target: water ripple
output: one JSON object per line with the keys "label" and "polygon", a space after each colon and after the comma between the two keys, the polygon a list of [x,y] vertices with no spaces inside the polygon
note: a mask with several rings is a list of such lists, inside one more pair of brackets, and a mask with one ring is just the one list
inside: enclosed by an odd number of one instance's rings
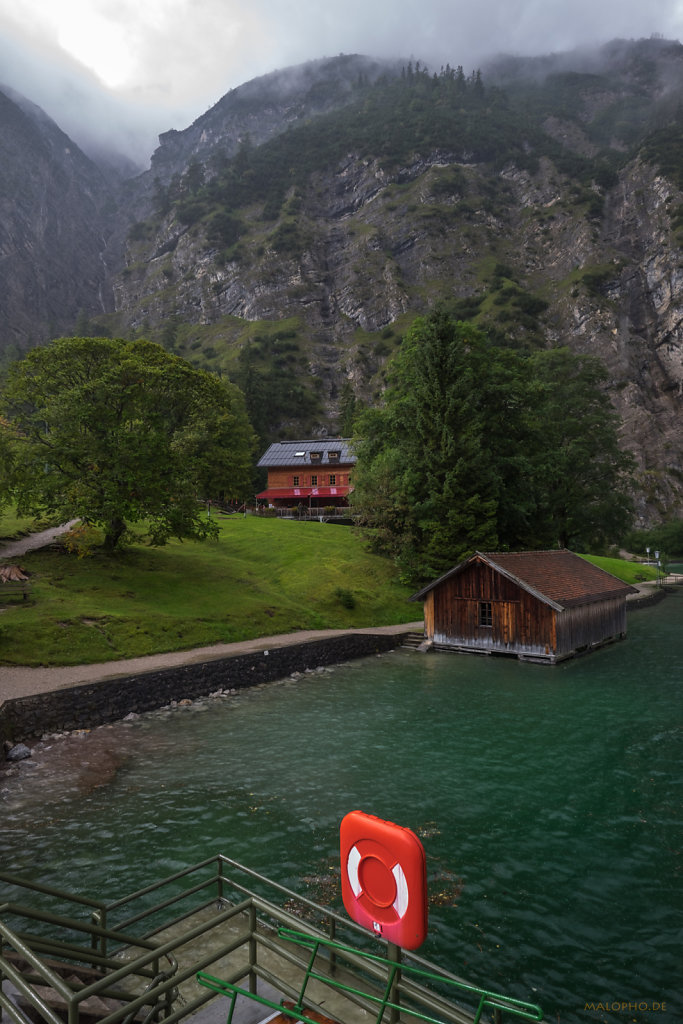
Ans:
{"label": "water ripple", "polygon": [[549,1020],[580,1024],[586,1002],[650,999],[668,1003],[652,1024],[683,1020],[676,983],[680,951],[681,803],[681,616],[683,594],[630,616],[627,642],[553,669],[499,660],[400,652],[177,711],[168,711],[38,745],[32,766],[20,767],[2,781],[1,859],[8,869],[33,875],[35,863],[45,864],[45,881],[112,899],[191,862],[222,852],[304,893],[319,892],[341,907],[337,873],[339,820],[355,806],[416,829],[429,857],[430,931],[423,954],[477,982],[541,1004]]}

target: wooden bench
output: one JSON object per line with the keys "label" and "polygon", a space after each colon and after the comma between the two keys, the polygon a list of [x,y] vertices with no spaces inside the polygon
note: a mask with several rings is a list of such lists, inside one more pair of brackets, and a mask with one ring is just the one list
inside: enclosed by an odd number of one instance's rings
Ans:
{"label": "wooden bench", "polygon": [[25,581],[16,581],[0,582],[0,599],[14,595],[21,594],[23,600],[27,600],[30,589],[30,584],[28,580]]}

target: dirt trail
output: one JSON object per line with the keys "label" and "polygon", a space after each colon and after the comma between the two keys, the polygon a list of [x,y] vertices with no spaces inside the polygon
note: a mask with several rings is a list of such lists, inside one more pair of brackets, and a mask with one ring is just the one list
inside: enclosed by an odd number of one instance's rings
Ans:
{"label": "dirt trail", "polygon": [[0,545],[0,560],[18,557],[26,552],[39,549],[52,543],[57,537],[71,529],[79,520],[73,520],[65,524],[35,533],[23,538]]}
{"label": "dirt trail", "polygon": [[[399,634],[411,631],[422,631],[424,625],[422,621],[403,625],[357,629],[335,629],[297,632],[227,644],[218,644],[182,651],[171,652],[88,665],[57,667],[0,666],[0,701],[47,692],[103,679],[134,675],[166,668],[223,658],[238,654],[307,642],[322,638],[354,633],[379,634]],[[0,560],[16,557],[49,544],[58,536],[68,530],[78,520],[74,520],[61,526],[36,533],[0,547]]]}
{"label": "dirt trail", "polygon": [[328,637],[352,634],[380,634],[399,635],[408,632],[422,632],[424,624],[420,621],[407,624],[357,629],[335,629],[312,631],[302,631],[227,644],[219,644],[182,651],[178,651],[88,665],[48,667],[0,666],[0,701],[62,689],[84,683],[125,676],[135,675],[160,669],[220,659],[239,654],[304,643]]}

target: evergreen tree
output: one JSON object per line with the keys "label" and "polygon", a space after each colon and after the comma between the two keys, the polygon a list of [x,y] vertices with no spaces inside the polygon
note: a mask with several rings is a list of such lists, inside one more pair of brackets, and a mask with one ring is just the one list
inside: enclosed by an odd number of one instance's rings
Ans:
{"label": "evergreen tree", "polygon": [[633,508],[624,485],[633,466],[633,458],[619,447],[619,420],[606,391],[607,372],[598,359],[588,355],[574,355],[566,348],[538,352],[529,359],[535,389],[534,462],[534,489],[537,500],[535,530],[536,542],[543,546],[558,544],[564,547],[604,546],[618,539],[629,526]]}
{"label": "evergreen tree", "polygon": [[628,525],[630,511],[624,481],[632,460],[619,449],[616,417],[603,387],[605,374],[598,361],[561,350],[528,354],[494,346],[474,325],[452,320],[443,311],[415,321],[395,359],[383,407],[366,412],[356,424],[358,464],[355,475],[354,501],[377,547],[395,558],[406,579],[417,582],[437,575],[475,550],[600,543],[616,538]]}
{"label": "evergreen tree", "polygon": [[358,414],[358,402],[351,381],[346,377],[343,384],[340,400],[340,407],[339,430],[340,436],[345,437],[351,436],[354,424]]}

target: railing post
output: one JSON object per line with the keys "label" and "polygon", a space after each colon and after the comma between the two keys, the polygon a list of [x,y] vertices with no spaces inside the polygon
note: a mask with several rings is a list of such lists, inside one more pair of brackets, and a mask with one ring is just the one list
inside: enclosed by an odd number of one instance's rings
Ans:
{"label": "railing post", "polygon": [[[0,967],[0,991],[2,991],[3,984],[5,976],[1,966]],[[2,957],[4,952],[4,941],[0,935],[0,957]],[[1,1003],[0,1005],[0,1024],[1,1024],[3,1017],[3,1008]]]}
{"label": "railing post", "polygon": [[249,992],[256,995],[257,987],[257,976],[254,969],[257,963],[257,943],[255,937],[257,923],[256,918],[256,910],[252,902],[248,910],[249,926],[248,960],[249,966]]}
{"label": "railing post", "polygon": [[[399,1004],[400,1000],[400,996],[399,987],[401,974],[400,969],[397,969],[394,974],[393,980],[390,991],[390,999],[393,1004]],[[393,943],[389,942],[387,945],[387,959],[392,962],[397,964],[401,964],[401,947]],[[400,1016],[400,1012],[396,1006],[391,1006],[389,1020],[390,1024],[397,1024]]]}
{"label": "railing post", "polygon": [[[166,991],[164,995],[164,1002],[163,1017],[168,1018],[172,1014],[173,1010],[174,996],[174,990],[169,988]],[[179,992],[177,988],[175,992]]]}
{"label": "railing post", "polygon": [[[336,973],[337,959],[336,953],[332,947],[330,950],[330,974],[333,975]],[[331,942],[334,942],[336,937],[336,922],[334,918],[329,918],[329,926],[328,933]]]}
{"label": "railing post", "polygon": [[[106,957],[107,951],[107,940],[105,934],[100,934],[99,940],[96,935],[91,935],[91,948],[95,949],[99,947],[99,952],[102,957]],[[92,912],[91,916],[91,920],[93,924],[99,927],[104,931],[106,928],[107,921],[105,908],[101,908]]]}
{"label": "railing post", "polygon": [[218,901],[222,904],[224,895],[223,876],[223,861],[219,857],[218,862]]}

